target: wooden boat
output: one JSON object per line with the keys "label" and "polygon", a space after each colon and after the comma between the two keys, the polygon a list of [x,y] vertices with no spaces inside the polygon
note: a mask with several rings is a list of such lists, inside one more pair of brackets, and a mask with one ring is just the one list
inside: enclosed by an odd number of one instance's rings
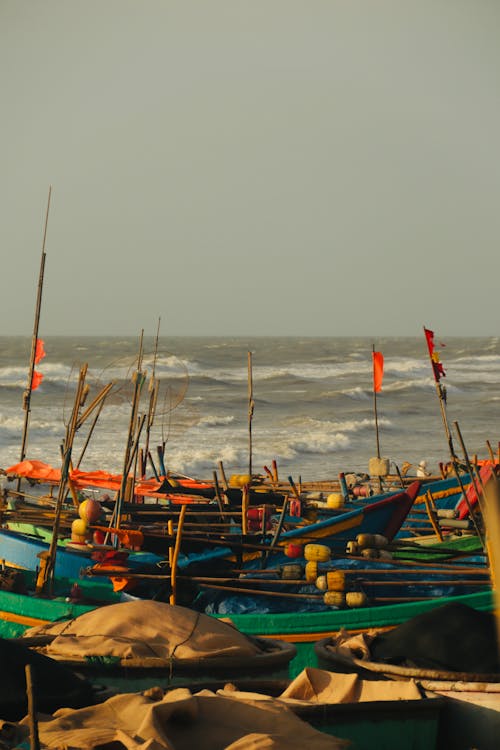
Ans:
{"label": "wooden boat", "polygon": [[[318,669],[307,667],[293,680],[256,680],[250,683],[238,677],[228,685],[216,680],[193,686],[187,681],[183,685],[190,690],[208,690],[218,695],[239,700],[266,701],[275,698],[297,716],[321,732],[351,743],[358,750],[371,750],[374,746],[390,750],[431,750],[436,746],[444,700],[417,688],[414,684],[408,685],[374,681],[362,684],[346,679],[339,685],[341,675],[333,675]],[[334,683],[334,690],[328,689]]]}
{"label": "wooden boat", "polygon": [[236,676],[277,678],[288,676],[288,665],[297,653],[293,644],[270,638],[260,638],[241,633],[232,625],[184,607],[153,601],[136,601],[112,604],[88,612],[68,621],[51,623],[29,629],[18,642],[37,648],[38,652],[82,674],[92,683],[104,681],[106,685],[130,692],[152,687],[172,685],[188,676],[193,683],[216,676],[228,680]]}
{"label": "wooden boat", "polygon": [[[240,632],[254,636],[284,641],[294,645],[297,652],[289,667],[290,676],[294,676],[307,666],[315,666],[319,663],[314,647],[316,642],[341,629],[352,632],[361,632],[376,628],[391,628],[422,612],[428,611],[448,601],[464,603],[481,611],[493,611],[493,599],[491,591],[453,597],[367,607],[356,609],[330,609],[312,612],[295,612],[292,618],[289,612],[276,614],[231,614],[231,621]],[[20,637],[29,627],[57,621],[68,620],[98,607],[123,600],[123,595],[113,591],[111,584],[107,581],[78,579],[55,579],[53,597],[41,597],[33,595],[35,573],[27,571],[19,571],[25,583],[25,590],[0,590],[0,636],[5,638]],[[222,620],[224,615],[213,615]]]}
{"label": "wooden boat", "polygon": [[[320,542],[333,550],[344,551],[346,542],[358,533],[379,533],[391,540],[400,528],[419,490],[420,482],[415,482],[405,490],[357,507],[329,513],[313,523],[296,517],[288,520],[295,522],[295,526],[272,534],[268,532],[249,534],[236,533],[211,535],[204,532],[184,534],[184,546],[192,543],[209,549],[208,558],[212,560],[230,558],[237,554],[243,565],[257,558],[272,559],[273,564],[287,561],[287,547],[292,544],[296,548],[308,543]],[[48,550],[49,544],[36,537],[28,536],[6,529],[0,529],[0,548],[4,559],[10,564],[32,570],[39,566],[39,556]],[[78,577],[81,568],[90,566],[92,553],[99,550],[84,544],[78,551],[65,549],[56,553],[56,575],[68,578]],[[164,558],[169,545],[175,544],[175,535],[171,538],[158,531],[157,541],[166,552],[162,555],[145,552],[127,551],[127,564],[136,569],[140,566],[157,564]],[[129,529],[123,525],[124,534]],[[181,559],[179,567],[184,566]]]}
{"label": "wooden boat", "polygon": [[[40,564],[40,556],[49,551],[49,542],[39,536],[35,537],[8,529],[0,528],[0,550],[1,558],[10,565],[28,570],[36,570]],[[55,573],[56,577],[71,578],[78,578],[82,569],[94,563],[91,555],[101,555],[106,552],[113,552],[113,546],[104,547],[100,545],[69,545],[59,547],[56,554]],[[145,565],[155,565],[164,558],[151,552],[127,550],[122,553],[127,560],[127,565],[132,569],[137,569]]]}

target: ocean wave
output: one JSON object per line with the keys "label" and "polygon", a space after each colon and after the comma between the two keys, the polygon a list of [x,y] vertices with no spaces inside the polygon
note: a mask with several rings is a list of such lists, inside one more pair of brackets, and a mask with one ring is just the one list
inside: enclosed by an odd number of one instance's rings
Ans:
{"label": "ocean wave", "polygon": [[225,416],[209,415],[201,418],[198,424],[199,427],[213,427],[224,426],[233,423],[235,420],[234,416]]}

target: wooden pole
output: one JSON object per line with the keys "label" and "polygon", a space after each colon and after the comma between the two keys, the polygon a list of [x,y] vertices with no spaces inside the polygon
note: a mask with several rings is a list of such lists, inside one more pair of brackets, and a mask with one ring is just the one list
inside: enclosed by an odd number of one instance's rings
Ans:
{"label": "wooden pole", "polygon": [[32,665],[28,663],[25,666],[26,689],[27,695],[28,713],[30,737],[30,750],[40,750],[40,744],[38,730],[38,725],[36,713],[36,701],[33,682],[32,671]]}
{"label": "wooden pole", "polygon": [[156,367],[158,352],[159,335],[161,318],[158,318],[158,320],[153,358],[152,372],[149,387],[150,396],[146,429],[144,452],[147,457],[149,451],[150,435],[156,413],[157,402],[159,390],[159,382],[156,376]]}
{"label": "wooden pole", "polygon": [[[25,415],[20,455],[20,461],[24,460],[26,456],[26,451],[31,405],[32,384],[35,366],[36,347],[38,335],[43,287],[44,273],[46,257],[45,249],[51,194],[51,185],[49,189],[44,229],[40,266],[35,310],[34,325],[32,337],[30,362],[27,386],[23,396],[23,407]],[[19,477],[17,487],[19,491],[21,481]]]}
{"label": "wooden pole", "polygon": [[248,443],[249,451],[248,472],[251,482],[252,474],[252,421],[254,409],[253,390],[252,358],[252,353],[248,351]]}
{"label": "wooden pole", "polygon": [[486,440],[486,444],[490,458],[490,460],[494,466],[495,462],[496,464],[495,456],[491,445],[489,440]]}
{"label": "wooden pole", "polygon": [[[124,458],[121,485],[116,502],[115,526],[119,529],[121,520],[121,509],[126,495],[127,477],[133,462],[134,456],[133,447],[137,444],[138,436],[136,433],[136,428],[140,399],[142,388],[144,381],[144,374],[142,371],[143,347],[143,337],[144,331],[141,332],[137,368],[133,376],[134,388],[127,440]],[[117,546],[119,542],[117,535],[115,542]],[[141,426],[145,423],[143,419]]]}
{"label": "wooden pole", "polygon": [[424,500],[428,516],[434,531],[438,540],[441,542],[443,541],[443,535],[441,530],[438,524],[435,512],[433,506],[433,501],[432,494],[429,489],[424,496]]}
{"label": "wooden pole", "polygon": [[219,460],[218,464],[221,476],[222,486],[224,491],[228,489],[228,483],[225,472],[222,460]]}
{"label": "wooden pole", "polygon": [[249,488],[248,484],[245,484],[242,489],[242,502],[241,506],[242,518],[241,526],[243,535],[246,536],[248,532],[248,518],[249,496]]}
{"label": "wooden pole", "polygon": [[[439,402],[441,415],[446,437],[448,444],[450,456],[452,460],[456,460],[456,456],[453,444],[452,436],[448,422],[446,411],[446,401],[445,392],[440,382],[441,375],[437,368],[440,361],[433,359],[433,343],[431,351],[431,344],[427,335],[427,330],[424,325],[423,328],[428,347],[429,357],[433,374],[437,394]],[[434,356],[438,356],[436,352]]]}
{"label": "wooden pole", "polygon": [[54,519],[51,542],[48,551],[41,558],[40,570],[36,584],[36,592],[40,595],[47,587],[51,587],[55,568],[60,522],[63,502],[67,492],[68,480],[71,461],[71,454],[78,423],[78,416],[84,390],[87,371],[86,363],[80,370],[79,379],[71,416],[67,426],[63,449],[63,462],[59,487],[54,514]]}
{"label": "wooden pole", "polygon": [[177,566],[180,549],[183,530],[184,519],[186,511],[186,506],[183,505],[179,518],[174,549],[173,552],[171,567],[171,586],[170,605],[176,605],[177,581]]}
{"label": "wooden pole", "polygon": [[[378,423],[377,400],[377,394],[374,386],[373,389],[373,400],[374,418],[375,424],[376,444],[377,458],[381,458],[380,452],[379,429]],[[374,368],[373,359],[375,352],[375,348],[372,344],[372,365]]]}

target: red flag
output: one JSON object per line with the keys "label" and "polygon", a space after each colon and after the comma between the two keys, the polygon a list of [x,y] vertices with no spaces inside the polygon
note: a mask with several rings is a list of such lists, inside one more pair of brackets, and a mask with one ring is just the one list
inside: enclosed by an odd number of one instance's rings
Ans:
{"label": "red flag", "polygon": [[431,358],[434,351],[434,332],[424,327],[424,332],[427,342],[429,353],[430,354]]}
{"label": "red flag", "polygon": [[[426,338],[434,376],[436,382],[439,382],[441,377],[445,377],[446,374],[440,361],[439,354],[434,347],[434,332],[424,327],[424,333]],[[445,346],[442,343],[441,346]]]}
{"label": "red flag", "polygon": [[44,341],[40,339],[36,339],[35,358],[35,364],[38,364],[46,355],[46,353],[44,349]]}
{"label": "red flag", "polygon": [[32,391],[37,389],[41,383],[43,379],[43,374],[37,371],[35,371],[34,370],[32,379],[31,388]]}
{"label": "red flag", "polygon": [[374,392],[380,392],[382,388],[383,372],[384,358],[381,352],[372,351],[373,367],[373,386]]}

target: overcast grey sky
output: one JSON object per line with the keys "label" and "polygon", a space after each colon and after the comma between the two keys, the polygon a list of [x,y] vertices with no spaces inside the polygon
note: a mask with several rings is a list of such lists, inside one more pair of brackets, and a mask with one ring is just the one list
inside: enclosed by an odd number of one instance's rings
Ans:
{"label": "overcast grey sky", "polygon": [[44,334],[154,334],[161,315],[163,335],[421,335],[423,323],[445,335],[497,335],[498,329],[500,206],[500,2],[480,0],[301,0],[0,0],[1,165],[0,170],[2,286],[0,296],[1,334],[31,334],[48,188],[52,185],[45,279],[40,330]]}

